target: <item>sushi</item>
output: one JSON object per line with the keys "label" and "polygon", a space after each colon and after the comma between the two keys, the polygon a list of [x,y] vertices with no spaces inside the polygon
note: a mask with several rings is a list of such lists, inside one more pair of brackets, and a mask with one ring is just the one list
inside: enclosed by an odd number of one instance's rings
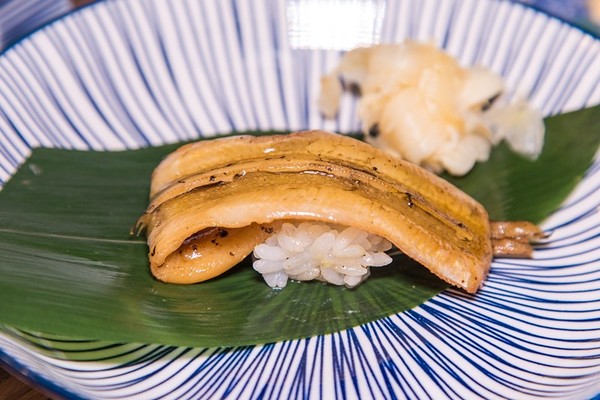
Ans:
{"label": "sushi", "polygon": [[136,225],[135,234],[146,233],[151,273],[161,281],[183,284],[202,282],[222,274],[250,255],[254,256],[254,267],[271,287],[284,287],[288,280],[319,280],[333,284],[354,287],[369,276],[370,268],[388,265],[392,259],[386,252],[394,247],[420,263],[442,279],[471,293],[481,287],[488,273],[496,247],[506,254],[527,256],[531,249],[529,241],[542,235],[536,226],[524,223],[507,223],[501,226],[490,222],[486,211],[479,203],[438,176],[414,164],[394,158],[367,143],[339,134],[316,130],[259,137],[244,135],[201,141],[183,146],[163,159],[152,174],[149,206]]}
{"label": "sushi", "polygon": [[509,101],[502,78],[491,70],[480,66],[462,67],[455,58],[431,44],[408,41],[395,44],[381,44],[352,50],[344,54],[339,64],[332,72],[321,79],[320,109],[327,118],[336,116],[344,90],[359,95],[358,116],[361,121],[365,140],[394,156],[419,164],[437,173],[445,171],[453,175],[464,175],[478,162],[487,160],[492,148],[504,139],[513,150],[531,159],[537,158],[543,147],[545,129],[541,113],[522,100]]}

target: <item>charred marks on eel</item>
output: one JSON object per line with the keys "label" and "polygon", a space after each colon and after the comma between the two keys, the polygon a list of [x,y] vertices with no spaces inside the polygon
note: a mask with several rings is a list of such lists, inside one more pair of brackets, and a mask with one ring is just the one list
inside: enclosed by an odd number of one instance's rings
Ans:
{"label": "charred marks on eel", "polygon": [[268,234],[272,234],[274,232],[274,228],[273,227],[261,226],[261,228],[260,228],[264,233]]}

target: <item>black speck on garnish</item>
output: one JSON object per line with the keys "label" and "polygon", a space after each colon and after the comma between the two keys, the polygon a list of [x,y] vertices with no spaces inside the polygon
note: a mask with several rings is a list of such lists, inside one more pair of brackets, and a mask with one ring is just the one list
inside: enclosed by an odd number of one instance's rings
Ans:
{"label": "black speck on garnish", "polygon": [[353,95],[357,96],[361,96],[361,89],[359,84],[355,82],[347,81],[344,79],[340,79],[340,81],[343,90],[349,92]]}
{"label": "black speck on garnish", "polygon": [[490,98],[484,103],[483,103],[481,107],[481,111],[485,112],[485,111],[489,110],[495,101],[499,98],[500,94],[499,92],[498,94],[496,94]]}
{"label": "black speck on garnish", "polygon": [[375,124],[371,126],[368,131],[368,135],[373,138],[374,138],[378,137],[380,133],[378,124]]}
{"label": "black speck on garnish", "polygon": [[348,91],[352,94],[356,96],[361,96],[361,90],[360,86],[356,83],[355,82],[351,82],[348,86]]}

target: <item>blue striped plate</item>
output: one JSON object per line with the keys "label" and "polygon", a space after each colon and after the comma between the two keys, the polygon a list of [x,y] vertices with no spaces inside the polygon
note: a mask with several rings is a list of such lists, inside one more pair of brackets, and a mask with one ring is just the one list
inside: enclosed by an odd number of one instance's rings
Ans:
{"label": "blue striped plate", "polygon": [[[54,23],[12,46],[0,56],[0,184],[6,182],[35,146],[112,150],[136,148],[243,130],[321,128],[346,132],[359,129],[353,99],[345,98],[338,119],[325,122],[315,106],[320,76],[334,67],[343,49],[377,41],[428,40],[442,46],[466,64],[485,64],[504,76],[513,96],[526,97],[547,116],[600,103],[600,42],[595,37],[547,15],[512,2],[492,0],[323,0],[238,0],[114,0],[93,4]],[[543,228],[553,232],[551,244],[537,251],[533,260],[496,260],[488,282],[476,298],[451,289],[412,310],[336,334],[258,346],[235,348],[182,348],[148,344],[118,344],[95,340],[68,340],[6,328],[0,330],[0,359],[60,397],[104,399],[281,398],[560,398],[583,399],[600,394],[600,160],[596,162],[562,208],[545,221]]]}
{"label": "blue striped plate", "polygon": [[7,46],[32,31],[66,13],[74,7],[70,0],[53,0],[49,2],[48,0],[0,0],[0,48]]}

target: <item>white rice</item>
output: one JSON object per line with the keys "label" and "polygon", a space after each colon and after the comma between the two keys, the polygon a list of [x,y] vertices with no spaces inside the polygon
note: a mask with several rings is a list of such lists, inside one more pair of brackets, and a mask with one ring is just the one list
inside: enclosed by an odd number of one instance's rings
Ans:
{"label": "white rice", "polygon": [[318,280],[336,285],[344,285],[351,288],[365,280],[370,275],[370,268],[388,265],[393,259],[384,252],[391,249],[392,244],[386,239],[352,227],[337,229],[327,224],[315,222],[303,222],[298,225],[284,223],[280,231],[270,237],[263,243],[256,246],[253,253],[255,260],[252,265],[256,271],[262,274],[265,281],[272,288],[282,288],[286,286],[288,279],[301,281]]}

